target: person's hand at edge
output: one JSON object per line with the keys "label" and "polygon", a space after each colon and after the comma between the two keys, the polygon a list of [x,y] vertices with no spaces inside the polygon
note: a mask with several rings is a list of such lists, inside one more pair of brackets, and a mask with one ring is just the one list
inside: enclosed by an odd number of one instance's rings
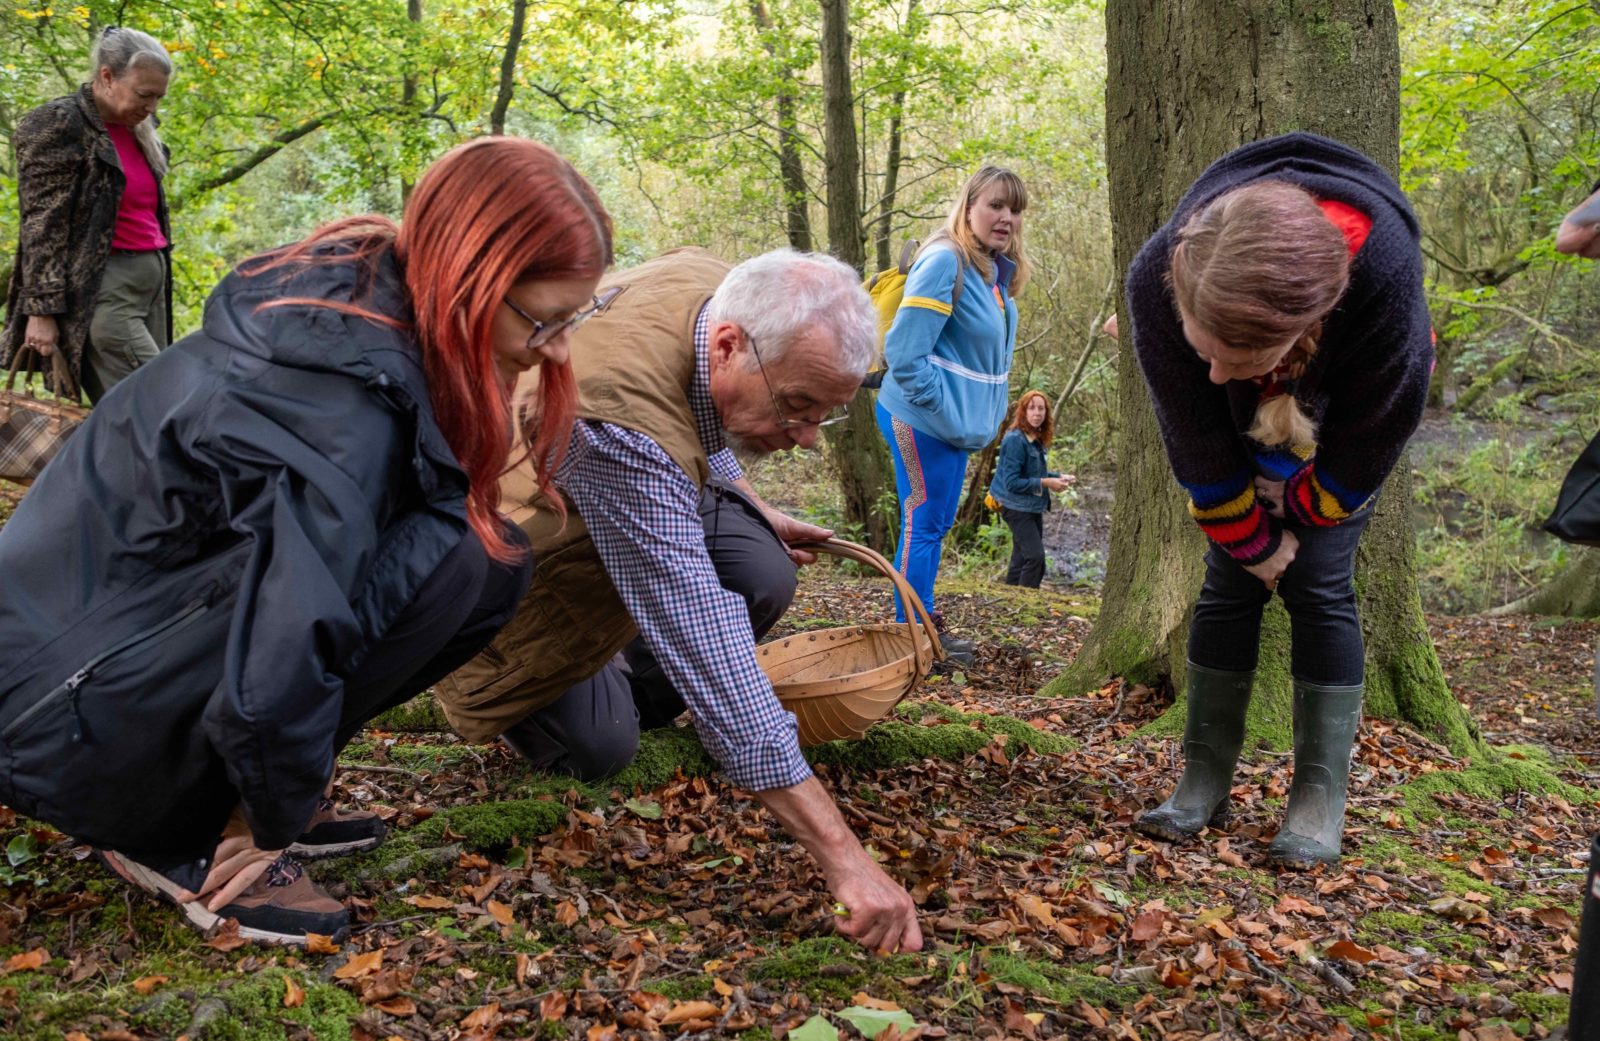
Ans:
{"label": "person's hand at edge", "polygon": [[1284,573],[1295,558],[1298,548],[1298,540],[1292,531],[1286,529],[1281,532],[1281,539],[1277,550],[1267,559],[1257,564],[1245,566],[1245,570],[1262,581],[1269,590],[1274,590]]}

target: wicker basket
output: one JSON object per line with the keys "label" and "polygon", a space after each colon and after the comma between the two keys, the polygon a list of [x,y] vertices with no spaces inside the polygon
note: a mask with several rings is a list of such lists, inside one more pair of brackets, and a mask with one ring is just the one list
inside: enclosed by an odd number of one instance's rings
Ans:
{"label": "wicker basket", "polygon": [[910,614],[907,622],[848,626],[802,633],[758,646],[756,655],[784,706],[797,716],[801,745],[858,738],[874,723],[885,717],[928,673],[933,663],[944,656],[935,626],[916,593],[883,557],[867,547],[836,539],[796,546],[853,560],[875,568],[893,582]]}

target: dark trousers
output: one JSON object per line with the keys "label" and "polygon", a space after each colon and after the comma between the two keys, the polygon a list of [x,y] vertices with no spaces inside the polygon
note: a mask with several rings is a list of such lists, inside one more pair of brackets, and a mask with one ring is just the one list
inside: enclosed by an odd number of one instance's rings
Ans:
{"label": "dark trousers", "polygon": [[[636,755],[641,730],[668,725],[686,708],[685,701],[665,674],[644,639],[637,638],[595,676],[568,689],[555,703],[536,712],[504,733],[505,740],[535,767],[588,780],[603,777],[626,767]],[[713,482],[702,495],[700,510],[707,548],[722,586],[745,599],[755,640],[761,639],[780,618],[792,601],[797,583],[796,571],[785,547],[754,505],[728,486]]]}
{"label": "dark trousers", "polygon": [[[1336,686],[1362,684],[1364,677],[1364,647],[1353,581],[1357,543],[1372,514],[1370,508],[1335,527],[1290,527],[1300,543],[1296,556],[1276,586],[1291,620],[1291,672],[1294,678],[1312,684]],[[1257,664],[1262,613],[1272,594],[1261,581],[1213,544],[1206,555],[1207,573],[1192,619],[1188,649],[1189,660],[1208,668],[1234,672],[1252,672]]]}
{"label": "dark trousers", "polygon": [[1004,584],[1035,588],[1040,586],[1046,563],[1043,542],[1043,513],[1019,511],[1003,506],[999,512],[1012,534],[1012,551]]}
{"label": "dark trousers", "polygon": [[1600,1041],[1600,836],[1591,840],[1590,862],[1583,893],[1578,946],[1575,963],[1567,1029],[1567,1041]]}
{"label": "dark trousers", "polygon": [[[489,558],[477,537],[469,532],[444,558],[383,636],[373,644],[345,682],[341,719],[334,737],[334,753],[341,751],[370,719],[424,691],[477,654],[514,615],[532,575],[532,561],[526,556],[516,564],[501,564]],[[211,852],[207,849],[199,851],[123,851],[163,871],[192,890],[204,880],[205,867],[193,858]],[[520,529],[507,526],[514,545],[527,548]]]}
{"label": "dark trousers", "polygon": [[[488,556],[477,536],[468,533],[425,581],[413,600],[345,682],[343,708],[334,750],[341,750],[369,720],[423,692],[475,656],[514,615],[532,576],[532,560],[526,553],[517,563],[501,564]],[[526,539],[518,527],[505,525],[513,545],[526,549]]]}

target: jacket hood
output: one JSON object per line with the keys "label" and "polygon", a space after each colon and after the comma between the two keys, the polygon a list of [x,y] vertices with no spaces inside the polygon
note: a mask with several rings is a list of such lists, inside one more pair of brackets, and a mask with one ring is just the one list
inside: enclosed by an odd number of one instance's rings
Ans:
{"label": "jacket hood", "polygon": [[1348,203],[1370,216],[1377,228],[1397,220],[1413,240],[1420,238],[1420,225],[1402,191],[1391,175],[1366,156],[1343,143],[1311,133],[1296,132],[1245,144],[1217,160],[1199,177],[1181,201],[1170,226],[1179,228],[1190,213],[1229,189],[1260,179],[1276,177],[1300,185],[1319,197]]}
{"label": "jacket hood", "polygon": [[390,251],[384,251],[370,267],[339,255],[343,248],[332,244],[317,250],[318,263],[248,274],[257,257],[235,269],[217,286],[206,303],[203,330],[212,339],[274,364],[313,371],[341,373],[366,380],[384,369],[421,365],[417,349],[407,332],[332,307],[298,303],[267,307],[279,300],[297,298],[359,307],[409,326],[411,315],[399,269]]}
{"label": "jacket hood", "polygon": [[[391,250],[384,250],[370,266],[347,256],[347,247],[331,242],[317,249],[319,263],[255,273],[235,270],[220,283],[206,302],[203,333],[218,343],[274,365],[314,372],[334,373],[357,379],[404,411],[414,413],[419,447],[437,463],[459,473],[461,468],[435,421],[419,347],[409,331],[412,315],[400,267]],[[292,297],[352,305],[402,323],[397,329],[365,317],[314,304],[263,305]],[[426,478],[423,485],[431,498],[446,491],[448,486]]]}

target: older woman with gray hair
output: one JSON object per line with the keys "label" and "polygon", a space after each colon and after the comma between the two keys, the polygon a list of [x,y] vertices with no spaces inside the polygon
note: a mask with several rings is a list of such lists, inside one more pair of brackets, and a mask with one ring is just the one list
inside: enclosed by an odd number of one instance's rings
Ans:
{"label": "older woman with gray hair", "polygon": [[76,93],[47,102],[25,115],[15,131],[21,228],[7,302],[7,321],[1,341],[8,364],[23,345],[47,357],[60,350],[73,377],[94,401],[170,342],[170,228],[162,180],[168,168],[168,153],[157,133],[155,112],[166,93],[174,65],[159,41],[137,30],[111,26],[99,35],[91,51],[90,78]]}

